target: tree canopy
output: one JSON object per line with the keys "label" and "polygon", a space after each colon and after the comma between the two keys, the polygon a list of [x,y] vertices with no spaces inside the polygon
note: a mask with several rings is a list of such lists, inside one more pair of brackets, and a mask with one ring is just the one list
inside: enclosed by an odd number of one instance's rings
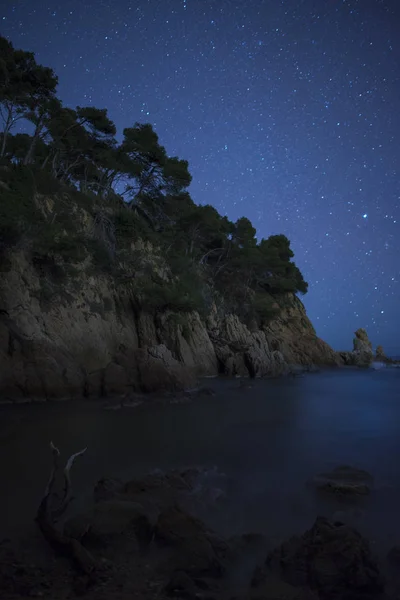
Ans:
{"label": "tree canopy", "polygon": [[[115,125],[104,108],[87,107],[67,108],[57,96],[57,77],[51,69],[37,64],[33,53],[15,49],[6,38],[0,36],[0,115],[2,122],[0,137],[0,162],[11,169],[28,169],[36,181],[53,181],[50,186],[63,185],[78,193],[91,194],[102,207],[111,206],[110,202],[119,199],[119,209],[107,217],[120,238],[120,248],[125,247],[122,238],[132,240],[147,236],[155,242],[172,265],[176,265],[176,275],[181,277],[195,274],[209,283],[214,291],[230,299],[235,306],[260,306],[260,299],[287,293],[307,293],[307,284],[295,263],[289,240],[283,235],[274,235],[258,242],[253,224],[244,216],[233,223],[210,205],[196,205],[191,198],[188,189],[192,179],[187,161],[168,154],[150,123],[136,123],[125,128],[119,142]],[[30,124],[31,134],[14,132],[17,122]]]}

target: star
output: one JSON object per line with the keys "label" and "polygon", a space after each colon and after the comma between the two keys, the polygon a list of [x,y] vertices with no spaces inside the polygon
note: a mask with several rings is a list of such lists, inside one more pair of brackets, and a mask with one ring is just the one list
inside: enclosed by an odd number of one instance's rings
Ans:
{"label": "star", "polygon": [[[211,204],[233,221],[245,215],[255,224],[259,238],[282,232],[290,239],[296,262],[311,287],[303,301],[319,335],[336,348],[347,348],[351,342],[351,333],[357,326],[366,326],[372,342],[394,350],[400,335],[398,313],[399,281],[393,270],[400,252],[400,216],[398,147],[400,142],[400,114],[398,110],[400,46],[394,43],[393,23],[400,22],[399,3],[323,2],[289,0],[285,2],[206,2],[143,0],[118,0],[111,4],[93,0],[61,2],[32,0],[28,3],[5,3],[1,10],[2,34],[8,36],[15,46],[35,52],[39,63],[53,68],[59,77],[58,94],[66,106],[89,105],[107,109],[119,132],[139,121],[152,123],[168,153],[188,160],[193,179],[189,192],[196,203]],[[379,325],[372,322],[377,292],[385,318]],[[347,312],[350,302],[355,314]]]}

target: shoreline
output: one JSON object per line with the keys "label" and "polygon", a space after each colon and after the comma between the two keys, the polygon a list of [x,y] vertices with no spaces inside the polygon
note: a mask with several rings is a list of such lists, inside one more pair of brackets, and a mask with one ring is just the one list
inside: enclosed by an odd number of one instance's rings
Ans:
{"label": "shoreline", "polygon": [[202,376],[198,378],[198,385],[192,388],[173,391],[160,391],[144,392],[139,390],[128,393],[94,397],[80,396],[56,396],[52,398],[41,396],[11,399],[0,399],[0,406],[20,406],[30,404],[54,404],[72,402],[76,402],[92,404],[106,403],[110,405],[119,405],[127,407],[134,407],[140,404],[168,401],[168,399],[180,397],[194,397],[198,394],[207,393],[207,382],[214,381],[243,381],[248,382],[293,379],[309,374],[315,374],[323,372],[346,371],[374,371],[400,368],[400,361],[381,363],[382,367],[377,368],[372,366],[379,361],[373,361],[370,366],[362,367],[355,365],[290,365],[290,369],[287,373],[266,375],[261,377],[253,377],[249,375],[238,375],[234,376],[221,374]]}
{"label": "shoreline", "polygon": [[[215,473],[216,479],[209,479],[207,469],[200,467],[189,467],[185,469],[151,472],[141,478],[125,481],[102,478],[95,486],[92,502],[82,512],[65,518],[61,530],[89,552],[94,566],[86,572],[76,568],[70,556],[62,557],[46,543],[38,530],[25,531],[19,538],[0,540],[0,590],[3,598],[18,600],[28,597],[50,598],[83,596],[89,600],[122,598],[160,599],[175,598],[200,598],[207,591],[205,598],[233,598],[240,600],[283,600],[287,598],[329,600],[331,585],[346,593],[346,600],[358,599],[362,590],[364,600],[395,600],[400,589],[400,580],[395,571],[399,564],[398,548],[390,546],[382,556],[368,540],[349,524],[344,510],[340,518],[310,517],[309,527],[305,531],[277,540],[256,531],[237,533],[226,536],[214,531],[200,515],[207,504],[224,504],[226,492],[221,481],[222,474]],[[300,580],[293,578],[303,561],[307,562],[309,575]],[[351,514],[354,501],[349,497],[345,503]],[[336,557],[339,550],[345,562],[338,566]],[[363,573],[359,581],[354,572]],[[8,596],[10,584],[14,591]],[[355,469],[353,477],[359,478]]]}
{"label": "shoreline", "polygon": [[101,396],[96,397],[92,396],[88,397],[83,395],[79,396],[56,396],[52,398],[47,398],[43,396],[0,400],[0,406],[20,406],[28,404],[47,404],[71,402],[92,403],[107,402],[117,404],[121,402],[126,406],[123,399],[128,399],[128,403],[133,403],[140,399],[142,402],[146,402],[167,400],[172,397],[183,396],[194,396],[198,393],[207,393],[207,387],[206,383],[212,381],[244,381],[248,382],[293,379],[309,374],[314,374],[345,369],[349,369],[360,370],[360,368],[352,365],[289,365],[290,369],[287,373],[275,374],[253,377],[250,375],[227,375],[223,374],[211,375],[205,375],[198,377],[197,382],[198,383],[195,387],[181,390],[159,391],[146,392],[138,390],[129,393]]}

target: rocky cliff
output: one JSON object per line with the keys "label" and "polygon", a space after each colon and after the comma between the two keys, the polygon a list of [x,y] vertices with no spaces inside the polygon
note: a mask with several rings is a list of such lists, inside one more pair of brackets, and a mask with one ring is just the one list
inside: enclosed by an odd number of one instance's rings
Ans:
{"label": "rocky cliff", "polygon": [[117,290],[113,278],[98,274],[88,275],[86,271],[74,273],[74,277],[58,287],[58,294],[49,288],[50,282],[29,259],[23,250],[7,255],[7,270],[1,273],[0,285],[0,392],[2,401],[7,400],[124,394],[137,390],[149,391],[189,388],[195,386],[197,376],[214,376],[221,374],[260,377],[288,373],[293,365],[338,365],[341,361],[338,354],[317,337],[300,300],[294,295],[287,295],[279,308],[279,315],[263,328],[245,326],[235,314],[221,314],[214,305],[209,315],[201,318],[197,312],[179,313],[168,311],[154,315],[138,309],[128,291]]}

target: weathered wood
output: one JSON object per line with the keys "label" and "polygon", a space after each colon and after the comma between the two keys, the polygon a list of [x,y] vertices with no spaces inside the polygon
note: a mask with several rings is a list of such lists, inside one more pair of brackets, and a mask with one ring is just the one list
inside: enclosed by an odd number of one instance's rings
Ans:
{"label": "weathered wood", "polygon": [[93,574],[96,568],[96,563],[91,553],[87,551],[79,541],[64,535],[56,526],[56,519],[63,515],[67,509],[72,499],[70,471],[76,458],[80,456],[86,452],[86,448],[70,456],[64,469],[64,487],[63,496],[59,506],[54,509],[52,508],[53,490],[57,473],[59,468],[60,450],[50,441],[50,446],[53,458],[53,462],[49,480],[46,487],[44,495],[37,510],[36,521],[44,537],[56,552],[68,556],[81,571],[86,574]]}

